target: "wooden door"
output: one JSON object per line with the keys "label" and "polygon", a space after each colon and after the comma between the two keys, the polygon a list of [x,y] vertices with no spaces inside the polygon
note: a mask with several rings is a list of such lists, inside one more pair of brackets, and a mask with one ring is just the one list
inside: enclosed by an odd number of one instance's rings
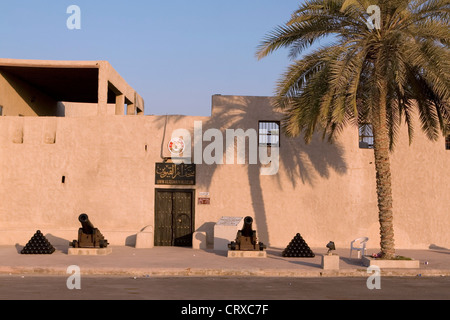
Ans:
{"label": "wooden door", "polygon": [[173,211],[173,237],[174,245],[184,247],[192,246],[192,237],[193,233],[192,218],[192,192],[174,192],[172,197]]}
{"label": "wooden door", "polygon": [[166,191],[156,191],[155,210],[155,246],[172,246],[172,232],[173,234],[172,225],[172,192]]}
{"label": "wooden door", "polygon": [[194,211],[193,200],[194,198],[192,190],[156,190],[155,203],[155,246],[178,246],[187,247],[192,246],[192,238],[194,226]]}

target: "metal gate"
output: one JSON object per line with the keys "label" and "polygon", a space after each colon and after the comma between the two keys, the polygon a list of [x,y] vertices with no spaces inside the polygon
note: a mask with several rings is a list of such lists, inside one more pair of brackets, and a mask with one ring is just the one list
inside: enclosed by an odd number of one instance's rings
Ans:
{"label": "metal gate", "polygon": [[155,246],[173,246],[188,247],[192,246],[192,240],[194,225],[194,190],[178,190],[156,189],[155,200]]}

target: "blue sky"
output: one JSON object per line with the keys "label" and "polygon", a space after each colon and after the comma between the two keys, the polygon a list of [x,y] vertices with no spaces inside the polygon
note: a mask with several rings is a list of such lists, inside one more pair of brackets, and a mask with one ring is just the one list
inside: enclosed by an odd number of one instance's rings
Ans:
{"label": "blue sky", "polygon": [[[276,82],[290,63],[286,51],[280,51],[260,61],[255,58],[256,48],[265,35],[278,25],[285,23],[302,1],[298,0],[172,0],[168,1],[154,0],[103,1],[95,0],[17,0],[0,2],[0,57],[21,59],[72,60],[107,60],[146,101],[146,114],[177,114],[209,116],[211,107],[211,96],[215,94],[269,96],[273,94]],[[65,12],[70,5],[78,5],[81,10],[81,30],[69,30],[65,24],[70,15]]]}

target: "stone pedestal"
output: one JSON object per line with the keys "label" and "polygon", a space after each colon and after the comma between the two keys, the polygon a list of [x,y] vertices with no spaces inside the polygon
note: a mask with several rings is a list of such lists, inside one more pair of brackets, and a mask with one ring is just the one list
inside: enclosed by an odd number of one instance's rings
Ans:
{"label": "stone pedestal", "polygon": [[136,235],[136,241],[135,248],[141,249],[152,248],[154,247],[154,237],[153,228],[152,226],[148,226]]}
{"label": "stone pedestal", "polygon": [[338,270],[339,268],[339,259],[340,259],[338,255],[324,255],[322,258],[322,269],[327,270]]}
{"label": "stone pedestal", "polygon": [[207,237],[206,232],[194,232],[192,241],[192,245],[193,249],[207,249]]}
{"label": "stone pedestal", "polygon": [[237,232],[243,228],[244,221],[244,217],[222,217],[216,224],[214,227],[214,250],[219,251],[228,251],[228,244],[236,240]]}
{"label": "stone pedestal", "polygon": [[237,251],[229,250],[227,256],[229,258],[265,258],[268,256],[267,255],[266,251]]}
{"label": "stone pedestal", "polygon": [[110,248],[69,248],[68,253],[68,255],[108,255],[112,253],[112,248],[108,247]]}

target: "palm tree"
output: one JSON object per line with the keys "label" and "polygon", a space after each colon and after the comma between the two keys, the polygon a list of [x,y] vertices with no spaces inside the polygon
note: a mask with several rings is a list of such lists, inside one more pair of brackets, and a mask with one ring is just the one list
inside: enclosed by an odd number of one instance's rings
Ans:
{"label": "palm tree", "polygon": [[[304,135],[305,141],[309,143],[315,131],[320,130],[330,141],[347,124],[370,124],[373,130],[378,206],[379,212],[381,253],[383,258],[390,259],[395,257],[393,218],[393,204],[391,184],[390,153],[394,148],[398,130],[404,118],[407,125],[411,144],[414,131],[412,120],[414,111],[418,111],[422,129],[432,141],[449,131],[450,117],[449,99],[450,95],[449,48],[450,35],[449,28],[450,5],[448,0],[415,0],[411,1],[397,0],[311,0],[304,2],[287,23],[274,29],[260,44],[256,55],[260,59],[281,48],[288,48],[290,57],[295,61],[282,76],[276,88],[275,107],[283,109],[286,115],[283,125],[286,134],[290,136]],[[317,48],[315,44],[324,39],[332,42]],[[301,59],[295,60],[301,54],[305,54]]]}

